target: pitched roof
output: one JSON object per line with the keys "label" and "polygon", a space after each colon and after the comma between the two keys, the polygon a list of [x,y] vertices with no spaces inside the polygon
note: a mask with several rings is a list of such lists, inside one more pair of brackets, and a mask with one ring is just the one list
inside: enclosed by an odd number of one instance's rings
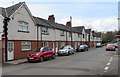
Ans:
{"label": "pitched roof", "polygon": [[84,26],[78,26],[76,27],[72,27],[74,31],[76,31],[80,33],[82,33],[82,30],[85,29]]}
{"label": "pitched roof", "polygon": [[44,21],[44,19],[41,19],[43,18],[33,16],[34,19],[37,25],[40,26],[52,28],[52,26]]}
{"label": "pitched roof", "polygon": [[3,8],[1,6],[0,9],[0,14],[2,15]]}
{"label": "pitched roof", "polygon": [[101,37],[101,33],[99,32],[93,32],[93,37]]}
{"label": "pitched roof", "polygon": [[[19,2],[19,3],[9,7],[5,8],[4,7],[3,15],[5,18],[8,14],[8,17],[10,17],[22,4],[26,2]],[[6,16],[5,9],[7,13],[7,14]]]}
{"label": "pitched roof", "polygon": [[85,29],[85,32],[89,34],[90,34],[91,30],[92,29]]}
{"label": "pitched roof", "polygon": [[62,24],[56,23],[52,23],[49,21],[45,19],[38,17],[34,17],[34,18],[36,22],[39,26],[49,27],[50,29],[50,27],[53,28],[61,30],[70,31],[67,27],[68,26],[66,26]]}

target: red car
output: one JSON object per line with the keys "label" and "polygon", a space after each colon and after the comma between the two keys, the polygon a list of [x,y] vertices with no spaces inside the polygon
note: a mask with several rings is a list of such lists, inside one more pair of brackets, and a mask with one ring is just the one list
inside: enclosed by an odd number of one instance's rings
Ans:
{"label": "red car", "polygon": [[111,50],[109,51],[115,51],[116,49],[114,44],[107,44],[106,48],[106,52],[107,51]]}
{"label": "red car", "polygon": [[55,53],[51,48],[47,47],[40,47],[42,48],[37,48],[33,51],[28,54],[27,58],[28,62],[34,61],[38,61],[42,62],[46,59],[50,58],[55,59]]}
{"label": "red car", "polygon": [[118,44],[116,44],[118,43],[114,44],[115,48],[118,48]]}

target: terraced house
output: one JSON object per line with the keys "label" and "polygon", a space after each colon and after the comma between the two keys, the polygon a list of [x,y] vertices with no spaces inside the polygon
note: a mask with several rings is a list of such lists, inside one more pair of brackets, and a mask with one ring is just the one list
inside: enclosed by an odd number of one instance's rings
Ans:
{"label": "terraced house", "polygon": [[[74,48],[77,48],[77,46],[83,43],[90,44],[86,41],[90,42],[92,41],[93,43],[92,36],[92,31],[89,31],[89,33],[87,33],[84,26],[80,26],[74,27],[71,26],[71,21],[66,21],[66,25],[60,24],[61,23],[56,23],[54,15],[52,15],[48,16],[48,19],[45,19],[38,17],[33,16],[30,11],[25,2],[21,2],[19,3],[14,5],[6,8],[1,8],[1,18],[2,22],[0,22],[3,26],[3,21],[4,17],[9,17],[10,19],[9,23],[8,24],[8,39],[7,52],[3,51],[3,54],[6,54],[3,59],[5,60],[6,58],[6,61],[11,60],[26,58],[28,53],[34,49],[38,47],[44,46],[48,46],[52,48],[56,53],[60,47],[67,44],[71,44]],[[5,39],[1,40],[4,41],[4,40]],[[88,39],[89,37],[89,41]],[[92,47],[91,45],[90,47]]]}

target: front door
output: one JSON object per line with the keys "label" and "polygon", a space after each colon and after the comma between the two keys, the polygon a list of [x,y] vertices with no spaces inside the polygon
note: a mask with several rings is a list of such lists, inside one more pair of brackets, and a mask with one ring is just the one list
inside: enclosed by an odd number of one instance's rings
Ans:
{"label": "front door", "polygon": [[8,41],[8,47],[7,45],[8,49],[7,56],[8,59],[6,60],[13,60],[14,58],[14,43],[12,41]]}

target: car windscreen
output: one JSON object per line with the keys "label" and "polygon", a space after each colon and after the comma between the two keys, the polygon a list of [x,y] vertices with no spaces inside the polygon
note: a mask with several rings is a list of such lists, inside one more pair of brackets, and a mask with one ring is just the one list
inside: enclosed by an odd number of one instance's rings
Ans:
{"label": "car windscreen", "polygon": [[68,49],[68,46],[63,46],[59,49]]}
{"label": "car windscreen", "polygon": [[80,45],[80,47],[84,47],[84,45]]}
{"label": "car windscreen", "polygon": [[112,44],[107,44],[107,46],[115,46]]}
{"label": "car windscreen", "polygon": [[42,48],[37,48],[32,51],[36,52],[41,52]]}

